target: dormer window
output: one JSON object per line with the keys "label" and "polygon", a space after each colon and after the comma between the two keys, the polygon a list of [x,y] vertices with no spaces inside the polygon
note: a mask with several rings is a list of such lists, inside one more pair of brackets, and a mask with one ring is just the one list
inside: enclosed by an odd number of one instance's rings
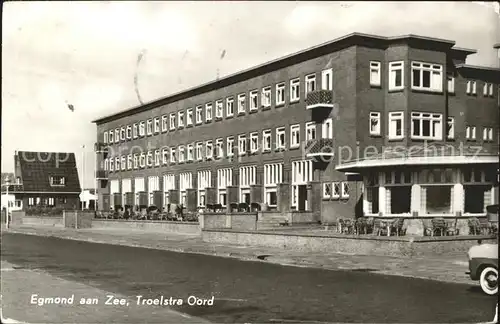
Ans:
{"label": "dormer window", "polygon": [[51,176],[50,179],[50,185],[53,186],[65,186],[66,181],[64,176]]}

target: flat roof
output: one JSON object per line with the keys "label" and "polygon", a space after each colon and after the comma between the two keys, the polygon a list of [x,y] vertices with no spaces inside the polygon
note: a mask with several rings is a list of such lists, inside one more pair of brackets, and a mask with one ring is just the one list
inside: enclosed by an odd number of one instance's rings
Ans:
{"label": "flat roof", "polygon": [[469,69],[474,69],[491,71],[495,72],[496,71],[500,71],[500,68],[494,67],[480,66],[464,64],[457,64],[457,66],[456,66],[458,69],[462,68]]}
{"label": "flat roof", "polygon": [[[339,50],[349,46],[361,43],[361,41],[370,42],[379,42],[380,45],[387,46],[395,42],[414,40],[427,42],[446,47],[451,48],[455,45],[455,41],[416,35],[411,34],[399,36],[389,37],[380,36],[355,32],[341,37],[279,58],[229,75],[219,79],[215,80],[163,97],[154,100],[119,112],[104,116],[92,121],[93,123],[100,124],[145,111],[173,102],[196,95],[224,87],[238,82],[238,80],[251,77],[270,69],[277,69],[291,64],[291,62],[302,62],[317,53],[317,56],[324,55],[323,50]],[[456,48],[456,50],[471,54],[476,53],[475,50]]]}
{"label": "flat roof", "polygon": [[499,49],[500,47],[500,43],[496,43],[496,45],[495,43],[493,47],[496,49]]}

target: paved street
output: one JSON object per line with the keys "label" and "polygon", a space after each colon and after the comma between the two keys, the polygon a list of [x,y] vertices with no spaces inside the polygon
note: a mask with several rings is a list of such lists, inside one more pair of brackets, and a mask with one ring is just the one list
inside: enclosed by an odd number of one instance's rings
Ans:
{"label": "paved street", "polygon": [[[488,321],[492,319],[496,298],[483,295],[477,286],[377,274],[361,271],[336,271],[320,269],[282,266],[265,262],[254,262],[203,255],[59,239],[59,238],[3,233],[2,242],[2,259],[20,268],[9,271],[2,271],[2,286],[4,298],[4,316],[23,321],[28,319],[20,317],[22,307],[28,313],[35,310],[46,317],[59,313],[64,315],[77,306],[55,307],[29,305],[29,296],[34,293],[48,297],[56,295],[99,296],[109,292],[129,297],[129,302],[133,304],[137,295],[153,298],[160,296],[181,298],[185,300],[191,295],[203,298],[215,297],[214,305],[200,307],[183,305],[172,307],[177,311],[214,322],[269,322],[285,320],[331,322],[451,322],[455,323]],[[116,322],[138,322],[137,317],[149,311],[161,312],[154,316],[146,317],[140,322],[177,322],[181,318],[187,321],[195,320],[171,312],[164,307],[146,306],[142,307],[100,306],[88,306],[73,322],[108,322],[111,317]]]}

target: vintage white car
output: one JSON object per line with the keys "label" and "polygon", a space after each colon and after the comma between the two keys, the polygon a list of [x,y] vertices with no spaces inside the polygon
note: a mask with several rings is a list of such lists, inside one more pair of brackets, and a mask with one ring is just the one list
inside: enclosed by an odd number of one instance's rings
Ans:
{"label": "vintage white car", "polygon": [[483,292],[489,295],[496,295],[498,291],[498,244],[482,244],[479,241],[479,245],[471,247],[468,252],[468,257],[469,271],[467,272],[472,280],[479,280]]}

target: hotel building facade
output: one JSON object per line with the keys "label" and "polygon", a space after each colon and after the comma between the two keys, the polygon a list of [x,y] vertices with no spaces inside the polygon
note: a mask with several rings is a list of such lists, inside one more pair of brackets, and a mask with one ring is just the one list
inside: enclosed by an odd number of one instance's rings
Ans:
{"label": "hotel building facade", "polygon": [[464,60],[476,51],[454,47],[454,41],[411,35],[395,37],[384,37],[355,33],[182,92],[93,121],[97,126],[97,171],[99,208],[104,209],[153,205],[162,209],[170,203],[181,203],[192,209],[210,204],[230,205],[236,203],[260,204],[285,215],[290,212],[309,213],[313,221],[330,222],[340,218],[367,216],[449,216],[484,215],[486,206],[496,202],[498,191],[497,169],[498,165],[499,97],[500,69],[467,65]]}

